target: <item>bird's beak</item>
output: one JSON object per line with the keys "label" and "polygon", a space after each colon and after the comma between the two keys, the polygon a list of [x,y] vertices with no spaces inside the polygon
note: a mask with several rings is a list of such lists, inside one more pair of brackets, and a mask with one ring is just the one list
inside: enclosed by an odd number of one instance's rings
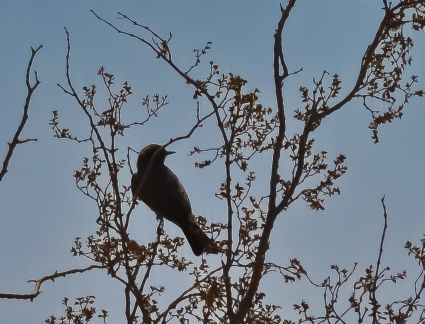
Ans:
{"label": "bird's beak", "polygon": [[170,155],[176,153],[175,151],[165,151],[166,156],[167,155]]}

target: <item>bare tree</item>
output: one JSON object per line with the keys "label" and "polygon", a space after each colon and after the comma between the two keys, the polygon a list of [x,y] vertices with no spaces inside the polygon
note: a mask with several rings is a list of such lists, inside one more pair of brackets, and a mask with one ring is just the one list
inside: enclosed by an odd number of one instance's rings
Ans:
{"label": "bare tree", "polygon": [[[214,147],[194,147],[190,153],[200,157],[196,167],[203,168],[219,163],[223,170],[223,180],[215,196],[226,204],[227,218],[225,223],[207,223],[206,219],[198,216],[197,221],[205,232],[221,243],[223,255],[219,265],[204,257],[198,267],[179,255],[179,248],[185,243],[181,237],[172,238],[164,232],[162,220],[158,223],[156,240],[144,245],[130,238],[130,220],[137,205],[130,192],[130,184],[122,181],[123,173],[131,172],[135,148],[125,147],[125,135],[130,128],[145,126],[167,106],[167,97],[159,95],[146,96],[143,102],[146,115],[139,120],[127,121],[125,107],[133,88],[126,81],[116,87],[115,76],[101,67],[98,72],[102,86],[107,92],[107,106],[98,103],[96,85],[84,86],[81,91],[74,83],[71,74],[71,47],[70,36],[67,30],[66,83],[59,88],[74,101],[86,122],[89,135],[81,137],[60,124],[58,111],[54,111],[50,123],[56,137],[91,146],[92,155],[84,158],[81,168],[74,173],[77,189],[96,204],[98,230],[84,242],[76,237],[72,253],[92,261],[92,266],[57,273],[37,280],[35,293],[26,295],[0,294],[2,298],[34,299],[38,294],[40,286],[47,280],[94,269],[105,269],[108,276],[123,284],[127,323],[157,323],[198,321],[208,323],[295,323],[280,312],[280,305],[268,304],[264,301],[266,293],[260,290],[261,280],[270,273],[280,273],[285,283],[304,278],[315,287],[323,290],[323,314],[312,315],[306,300],[293,306],[299,315],[298,323],[335,323],[364,322],[367,318],[373,323],[403,323],[412,318],[419,323],[424,322],[424,307],[421,303],[425,271],[424,244],[407,243],[406,247],[418,262],[420,270],[411,298],[381,305],[377,292],[384,284],[404,279],[406,273],[389,274],[389,269],[381,264],[387,225],[387,213],[384,198],[382,202],[384,221],[377,262],[357,278],[356,265],[350,271],[335,265],[331,267],[334,274],[319,284],[314,282],[297,258],[290,260],[288,265],[277,264],[268,260],[269,243],[276,220],[296,201],[302,199],[314,210],[324,210],[326,198],[341,193],[335,182],[347,171],[344,154],[337,155],[331,162],[325,149],[317,147],[313,135],[324,119],[339,112],[351,101],[358,102],[371,117],[370,126],[372,141],[378,142],[378,127],[401,117],[409,99],[425,95],[418,87],[418,76],[406,76],[406,68],[412,64],[411,50],[414,40],[405,34],[406,27],[421,32],[425,26],[425,4],[423,0],[402,0],[389,4],[384,0],[382,18],[374,36],[361,58],[354,84],[341,96],[341,78],[325,71],[308,86],[300,86],[301,107],[293,110],[293,117],[302,124],[301,131],[290,134],[286,125],[289,111],[284,100],[286,80],[302,70],[292,71],[283,51],[283,32],[297,1],[289,0],[288,4],[282,7],[274,36],[273,59],[273,72],[276,107],[265,107],[260,103],[259,90],[245,91],[247,82],[242,76],[221,72],[217,63],[210,61],[208,65],[202,62],[211,45],[210,41],[196,51],[193,64],[187,67],[179,67],[172,56],[172,34],[162,36],[122,12],[118,15],[128,26],[134,26],[138,32],[131,32],[125,27],[119,27],[92,10],[93,16],[120,34],[127,36],[149,49],[186,83],[193,89],[195,123],[183,134],[172,137],[164,146],[191,138],[207,120],[214,120],[219,144]],[[65,298],[65,314],[61,317],[50,316],[46,323],[87,323],[97,314],[106,323],[107,311],[96,312],[93,295],[76,300],[73,308]],[[187,273],[193,282],[170,303],[162,304],[159,297],[167,288],[151,279],[152,270],[160,268]],[[250,162],[260,155],[269,153],[271,157],[267,188],[260,196],[253,193],[257,178]],[[354,286],[344,306],[338,307],[336,302],[342,303],[341,287]],[[201,70],[206,74],[201,80],[193,76]],[[201,105],[211,107],[208,111],[198,109]]]}

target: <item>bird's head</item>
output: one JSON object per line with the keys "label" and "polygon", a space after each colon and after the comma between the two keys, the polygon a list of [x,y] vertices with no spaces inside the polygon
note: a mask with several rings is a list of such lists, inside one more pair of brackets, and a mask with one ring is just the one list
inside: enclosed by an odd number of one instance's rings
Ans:
{"label": "bird's head", "polygon": [[163,148],[163,146],[156,144],[150,144],[142,149],[139,154],[137,162],[137,168],[140,170],[146,168],[150,162],[153,157],[155,159],[156,163],[160,163],[163,164],[165,160],[166,156],[174,153],[176,153],[172,151],[168,151]]}

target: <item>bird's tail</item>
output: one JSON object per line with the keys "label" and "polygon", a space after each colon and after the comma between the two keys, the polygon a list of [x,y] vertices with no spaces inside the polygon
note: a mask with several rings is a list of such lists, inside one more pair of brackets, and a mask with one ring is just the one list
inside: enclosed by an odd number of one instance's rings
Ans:
{"label": "bird's tail", "polygon": [[216,254],[223,251],[217,245],[215,241],[207,236],[192,218],[188,226],[181,227],[185,235],[193,252],[196,256],[200,256],[203,253],[212,254]]}

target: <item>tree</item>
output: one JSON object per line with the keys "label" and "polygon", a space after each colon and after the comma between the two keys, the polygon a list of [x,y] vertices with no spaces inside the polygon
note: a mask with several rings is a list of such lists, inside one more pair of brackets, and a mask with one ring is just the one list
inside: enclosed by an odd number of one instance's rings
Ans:
{"label": "tree", "polygon": [[[317,145],[313,136],[324,125],[324,121],[341,111],[350,101],[358,101],[371,116],[370,127],[373,142],[378,143],[379,127],[401,117],[409,101],[424,94],[417,86],[417,76],[407,76],[407,70],[412,63],[411,52],[414,40],[404,29],[411,27],[416,31],[423,30],[425,23],[425,5],[423,1],[408,0],[389,4],[383,0],[383,16],[375,35],[365,50],[353,85],[343,92],[340,77],[325,71],[308,86],[300,86],[301,105],[294,112],[293,119],[302,125],[299,131],[291,132],[288,128],[290,109],[285,106],[284,91],[289,78],[296,76],[302,69],[293,71],[283,55],[283,32],[297,1],[291,0],[282,8],[274,37],[273,66],[276,106],[272,109],[261,104],[259,90],[246,91],[247,81],[237,74],[221,72],[217,63],[210,61],[202,78],[204,59],[211,47],[210,41],[195,52],[195,61],[187,70],[178,66],[172,54],[172,33],[165,37],[123,13],[118,13],[128,27],[134,26],[136,31],[118,27],[92,10],[94,16],[120,34],[130,37],[151,50],[158,59],[164,62],[193,89],[195,123],[182,135],[172,137],[164,146],[191,139],[207,123],[213,120],[218,134],[216,145],[209,147],[194,146],[190,154],[199,157],[196,167],[203,169],[219,164],[223,172],[223,180],[216,195],[226,206],[227,217],[223,223],[209,223],[202,216],[197,219],[203,230],[219,241],[224,252],[221,260],[203,257],[200,265],[182,257],[179,251],[184,242],[181,238],[168,235],[160,221],[156,230],[156,239],[145,244],[131,238],[130,220],[137,211],[137,202],[133,200],[127,180],[138,149],[125,147],[125,137],[132,128],[144,127],[160,114],[167,105],[167,97],[158,95],[144,97],[146,116],[143,120],[126,120],[126,103],[134,91],[128,81],[116,88],[114,75],[101,66],[98,72],[104,90],[92,85],[80,89],[73,83],[71,65],[71,41],[67,29],[66,82],[59,88],[74,100],[88,128],[88,137],[76,135],[59,122],[59,112],[54,110],[50,123],[56,137],[91,146],[92,155],[83,158],[83,165],[74,174],[77,187],[83,195],[94,201],[97,208],[97,231],[85,240],[76,237],[72,254],[90,259],[89,267],[54,273],[37,281],[34,294],[0,294],[2,298],[35,299],[45,281],[91,270],[104,269],[108,276],[120,282],[124,286],[126,319],[128,323],[139,322],[148,323],[198,320],[205,322],[226,322],[293,323],[280,309],[281,305],[265,303],[266,293],[260,288],[263,278],[275,272],[280,273],[285,283],[305,278],[324,292],[323,314],[311,315],[306,300],[293,306],[299,314],[298,322],[362,322],[367,318],[374,323],[386,322],[401,323],[409,319],[424,321],[421,296],[424,285],[424,245],[405,244],[420,265],[420,274],[415,282],[413,296],[405,300],[393,300],[383,307],[378,291],[388,281],[395,282],[406,277],[405,273],[390,274],[389,269],[382,266],[383,245],[387,228],[387,213],[384,198],[382,204],[385,221],[376,264],[356,277],[356,266],[349,270],[332,265],[335,276],[317,284],[298,259],[292,258],[287,266],[268,259],[269,243],[277,219],[297,201],[302,199],[313,210],[324,210],[325,198],[341,193],[336,182],[347,171],[345,154],[329,158],[325,149]],[[65,315],[61,318],[51,316],[46,323],[82,323],[90,321],[96,313],[106,322],[108,312],[96,310],[92,305],[94,297],[88,296],[77,300],[74,307],[65,299]],[[165,305],[160,296],[167,288],[151,280],[152,272],[186,272],[193,283]],[[270,173],[265,186],[259,183],[252,165],[259,156],[270,157]],[[353,282],[353,290],[347,298],[341,301],[340,288]],[[98,101],[99,90],[107,94],[106,106]],[[340,308],[338,302],[347,304]]]}

